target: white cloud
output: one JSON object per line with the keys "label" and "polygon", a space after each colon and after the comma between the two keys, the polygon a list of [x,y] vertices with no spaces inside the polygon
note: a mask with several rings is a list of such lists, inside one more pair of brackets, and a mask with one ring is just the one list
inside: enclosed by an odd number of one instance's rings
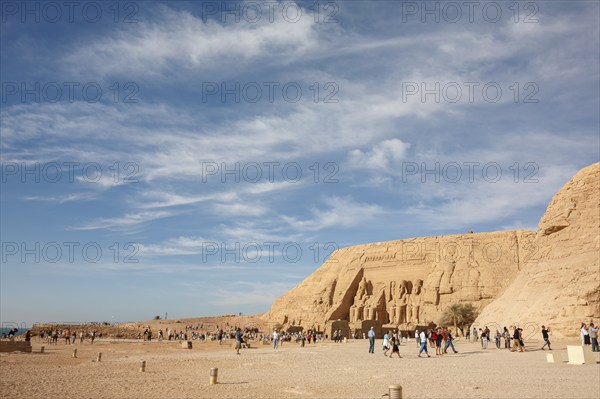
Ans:
{"label": "white cloud", "polygon": [[366,203],[356,202],[350,197],[338,197],[336,196],[327,198],[323,201],[327,209],[312,208],[312,219],[300,220],[299,218],[287,216],[282,218],[290,225],[290,227],[299,231],[316,231],[333,227],[349,227],[359,225],[372,220],[376,216],[384,212],[380,206]]}
{"label": "white cloud", "polygon": [[[411,218],[419,221],[425,226],[435,229],[442,227],[446,229],[467,228],[475,224],[490,223],[500,220],[508,220],[526,210],[538,207],[544,209],[552,197],[574,174],[577,170],[570,167],[549,166],[536,173],[537,183],[524,183],[522,175],[516,183],[513,174],[504,174],[496,183],[480,181],[469,183],[466,179],[454,184],[434,183],[432,177],[428,183],[423,183],[411,185],[411,191],[414,195],[416,203],[402,211]],[[512,227],[530,227],[539,220],[542,215],[531,215],[535,221],[524,224],[520,222],[502,226],[497,228]]]}
{"label": "white cloud", "polygon": [[157,14],[153,17],[148,15],[144,23],[132,24],[126,29],[122,29],[109,37],[79,47],[61,60],[67,68],[76,73],[93,73],[100,76],[130,74],[138,76],[152,77],[181,76],[182,68],[187,72],[211,72],[211,78],[224,70],[242,68],[254,61],[284,63],[288,59],[295,59],[308,53],[320,44],[313,20],[309,18],[302,18],[296,23],[288,23],[283,20],[281,13],[277,14],[277,20],[271,24],[266,17],[257,23],[236,23],[222,24],[210,19],[205,22],[186,11],[177,11],[165,6],[157,6]]}
{"label": "white cloud", "polygon": [[78,201],[89,201],[97,199],[97,193],[85,192],[87,193],[76,193],[57,196],[29,196],[23,197],[24,200],[31,201],[43,201],[60,203],[64,203]]}
{"label": "white cloud", "polygon": [[96,219],[84,224],[70,228],[73,230],[98,230],[96,229],[124,230],[137,228],[141,225],[155,220],[171,216],[175,213],[166,211],[143,211],[139,212],[128,213],[118,217]]}
{"label": "white cloud", "polygon": [[245,243],[261,243],[273,242],[277,243],[292,242],[303,242],[303,236],[299,234],[295,234],[288,229],[286,225],[281,225],[277,217],[269,219],[261,217],[256,220],[240,222],[240,221],[235,222],[230,225],[224,225],[219,229],[220,233],[225,241]]}
{"label": "white cloud", "polygon": [[357,168],[364,168],[380,170],[385,170],[398,163],[404,159],[407,151],[410,147],[410,143],[405,143],[398,139],[387,139],[371,147],[371,150],[365,151],[358,149],[350,151],[348,158],[348,163],[350,167]]}
{"label": "white cloud", "polygon": [[261,216],[267,213],[268,209],[264,206],[259,204],[254,204],[238,202],[239,203],[222,203],[216,204],[212,207],[217,213],[228,216]]}
{"label": "white cloud", "polygon": [[209,202],[217,200],[226,201],[232,201],[239,196],[233,192],[228,192],[203,195],[194,195],[176,194],[166,188],[164,191],[152,191],[143,193],[144,202],[142,202],[137,205],[139,208],[144,209],[163,208],[195,204],[205,202]]}
{"label": "white cloud", "polygon": [[171,239],[159,244],[140,244],[139,247],[140,248],[139,253],[140,257],[159,256],[186,255],[192,255],[201,254],[203,249],[209,241],[199,237],[180,236],[176,238]]}

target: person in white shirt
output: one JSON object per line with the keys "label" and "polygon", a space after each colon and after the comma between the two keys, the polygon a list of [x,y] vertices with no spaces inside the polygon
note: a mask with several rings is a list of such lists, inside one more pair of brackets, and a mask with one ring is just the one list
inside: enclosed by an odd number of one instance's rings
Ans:
{"label": "person in white shirt", "polygon": [[581,334],[582,346],[585,345],[590,345],[590,338],[586,323],[582,323],[581,326]]}
{"label": "person in white shirt", "polygon": [[421,357],[421,352],[424,350],[427,355],[427,357],[430,357],[429,353],[428,355],[427,342],[427,335],[425,331],[426,330],[422,330],[419,336],[420,340],[420,348],[419,352],[418,357]]}
{"label": "person in white shirt", "polygon": [[589,330],[589,334],[591,341],[592,347],[592,351],[595,352],[600,352],[600,348],[598,344],[598,334],[599,328],[594,325],[594,323],[590,323]]}
{"label": "person in white shirt", "polygon": [[275,331],[274,329],[273,334],[273,346],[274,352],[276,352],[278,351],[279,339],[279,334],[276,329]]}
{"label": "person in white shirt", "polygon": [[390,350],[389,339],[388,334],[386,333],[383,338],[383,348],[382,346],[384,353],[383,351],[384,356],[387,356],[388,351]]}
{"label": "person in white shirt", "polygon": [[374,329],[375,328],[371,327],[368,333],[369,343],[369,353],[374,353],[375,339],[375,334]]}

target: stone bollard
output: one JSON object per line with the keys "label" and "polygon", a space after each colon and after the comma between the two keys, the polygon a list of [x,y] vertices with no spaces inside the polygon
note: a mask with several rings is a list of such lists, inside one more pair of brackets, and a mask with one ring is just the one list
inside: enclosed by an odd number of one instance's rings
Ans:
{"label": "stone bollard", "polygon": [[140,372],[145,372],[146,362],[147,361],[144,360],[140,361],[139,365],[140,369]]}
{"label": "stone bollard", "polygon": [[344,337],[343,342],[345,343],[349,342],[348,341],[347,337]]}
{"label": "stone bollard", "polygon": [[77,349],[75,349],[77,348],[73,349],[72,357],[75,358],[77,358]]}
{"label": "stone bollard", "polygon": [[217,382],[218,376],[218,368],[211,368],[210,371],[210,383],[211,385],[219,383]]}
{"label": "stone bollard", "polygon": [[40,351],[40,353],[44,353],[45,349],[45,346],[41,346]]}
{"label": "stone bollard", "polygon": [[402,399],[402,387],[399,385],[395,384],[393,385],[389,385],[388,390],[389,388],[389,398],[392,399]]}
{"label": "stone bollard", "polygon": [[103,353],[99,352],[97,354],[97,362],[101,362],[102,354]]}

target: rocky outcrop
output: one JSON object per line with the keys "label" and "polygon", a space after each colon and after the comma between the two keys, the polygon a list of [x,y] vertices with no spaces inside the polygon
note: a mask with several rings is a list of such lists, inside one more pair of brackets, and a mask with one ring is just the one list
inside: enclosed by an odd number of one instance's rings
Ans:
{"label": "rocky outcrop", "polygon": [[381,325],[393,325],[406,329],[436,321],[447,306],[454,303],[469,302],[481,309],[489,303],[507,287],[528,260],[530,248],[535,238],[535,232],[525,231],[506,231],[498,232],[419,238],[354,246],[335,251],[323,265],[296,287],[276,300],[264,318],[287,326],[300,325],[309,328],[322,328],[329,320],[346,320],[358,326],[362,320],[375,320]]}
{"label": "rocky outcrop", "polygon": [[556,336],[570,336],[579,335],[580,322],[600,321],[600,162],[581,170],[554,196],[539,224],[537,233],[531,252],[531,259],[502,295],[483,310],[476,323],[506,326],[517,324],[527,330],[538,331],[541,325],[550,325]]}

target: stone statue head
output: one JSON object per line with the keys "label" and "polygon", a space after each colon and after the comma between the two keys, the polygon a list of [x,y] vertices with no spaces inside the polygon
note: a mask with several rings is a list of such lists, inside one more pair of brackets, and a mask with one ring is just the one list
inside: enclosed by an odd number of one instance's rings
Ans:
{"label": "stone statue head", "polygon": [[408,293],[408,283],[406,280],[402,280],[400,283],[399,288],[400,297]]}
{"label": "stone statue head", "polygon": [[421,291],[423,284],[423,280],[419,279],[415,281],[414,288],[414,293],[415,295],[419,295],[421,292]]}

